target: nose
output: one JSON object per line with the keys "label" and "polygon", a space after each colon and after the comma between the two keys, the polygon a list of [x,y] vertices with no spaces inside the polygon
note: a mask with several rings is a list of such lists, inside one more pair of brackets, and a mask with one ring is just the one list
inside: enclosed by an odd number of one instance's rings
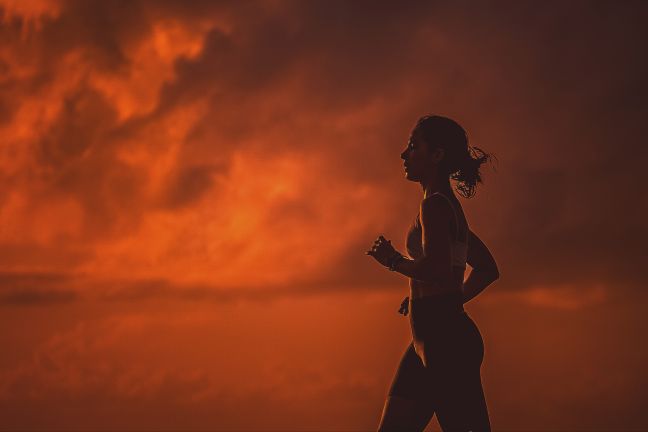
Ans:
{"label": "nose", "polygon": [[400,157],[404,160],[406,160],[407,156],[407,149],[401,153]]}

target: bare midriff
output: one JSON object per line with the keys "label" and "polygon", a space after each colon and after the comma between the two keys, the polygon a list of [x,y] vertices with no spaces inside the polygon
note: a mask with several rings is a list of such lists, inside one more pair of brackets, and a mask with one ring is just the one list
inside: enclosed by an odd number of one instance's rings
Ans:
{"label": "bare midriff", "polygon": [[410,283],[410,298],[413,299],[428,296],[432,296],[457,292],[461,292],[462,290],[465,267],[453,266],[454,279],[451,284],[442,283],[440,282],[430,283],[411,278],[409,279]]}

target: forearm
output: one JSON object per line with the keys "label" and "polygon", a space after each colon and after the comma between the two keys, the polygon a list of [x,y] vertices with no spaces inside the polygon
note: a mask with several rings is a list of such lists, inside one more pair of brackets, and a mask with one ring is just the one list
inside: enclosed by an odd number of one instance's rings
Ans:
{"label": "forearm", "polygon": [[497,274],[491,271],[487,271],[475,269],[472,269],[463,286],[463,304],[475,297],[488,286],[498,278]]}

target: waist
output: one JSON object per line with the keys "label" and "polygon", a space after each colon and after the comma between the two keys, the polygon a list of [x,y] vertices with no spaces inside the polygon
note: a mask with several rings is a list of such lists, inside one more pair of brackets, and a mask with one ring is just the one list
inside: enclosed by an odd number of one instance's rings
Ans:
{"label": "waist", "polygon": [[411,292],[411,297],[414,298],[442,295],[451,292],[461,293],[463,284],[464,273],[462,272],[454,273],[452,279],[444,281],[438,280],[428,281],[424,281],[411,278],[409,280],[409,284]]}
{"label": "waist", "polygon": [[436,316],[443,315],[457,315],[465,312],[463,305],[463,292],[456,290],[448,292],[438,293],[417,297],[411,298],[410,302],[412,314],[425,311],[426,316],[432,311]]}

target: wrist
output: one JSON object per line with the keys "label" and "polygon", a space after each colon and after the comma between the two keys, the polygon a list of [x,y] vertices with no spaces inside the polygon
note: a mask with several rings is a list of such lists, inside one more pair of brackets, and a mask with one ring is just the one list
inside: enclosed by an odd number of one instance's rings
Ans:
{"label": "wrist", "polygon": [[406,259],[403,255],[398,252],[396,252],[388,261],[388,267],[390,271],[395,271],[397,270],[397,266],[401,261]]}

